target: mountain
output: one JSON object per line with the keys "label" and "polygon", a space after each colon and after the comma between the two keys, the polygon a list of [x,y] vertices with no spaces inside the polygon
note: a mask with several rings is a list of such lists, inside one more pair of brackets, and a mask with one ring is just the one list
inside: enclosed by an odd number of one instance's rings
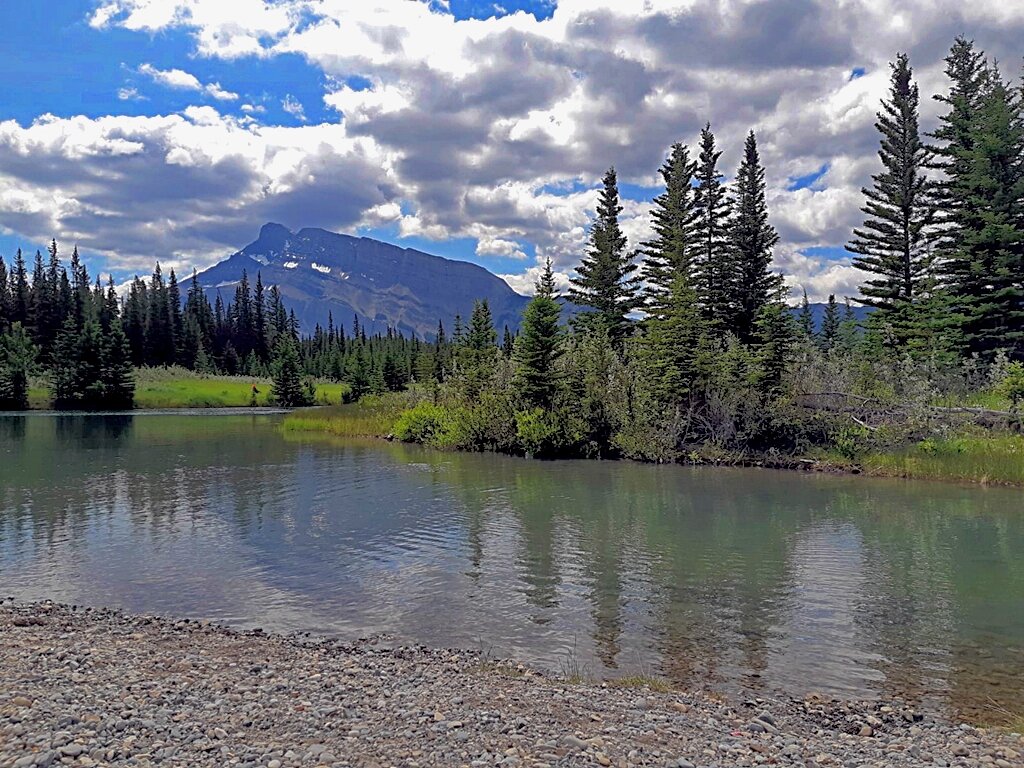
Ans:
{"label": "mountain", "polygon": [[[809,305],[815,330],[820,332],[828,304],[823,303],[810,303]],[[855,319],[859,322],[865,321],[873,311],[873,308],[856,304],[852,304],[852,308]],[[794,317],[798,317],[801,310],[801,306],[793,306],[790,310]],[[840,302],[840,319],[845,318],[845,307],[844,303]]]}
{"label": "mountain", "polygon": [[311,332],[317,323],[326,328],[330,312],[336,324],[343,324],[350,332],[354,314],[368,333],[385,332],[389,325],[407,335],[434,338],[440,320],[450,334],[456,313],[468,321],[475,299],[487,299],[499,334],[506,325],[515,330],[529,298],[516,293],[503,280],[478,265],[448,259],[374,240],[306,228],[294,233],[282,225],[270,223],[263,226],[258,239],[230,257],[199,274],[199,282],[212,302],[219,291],[225,303],[233,300],[235,286],[246,271],[252,284],[258,271],[266,287],[277,285],[288,308],[295,311],[304,332]]}

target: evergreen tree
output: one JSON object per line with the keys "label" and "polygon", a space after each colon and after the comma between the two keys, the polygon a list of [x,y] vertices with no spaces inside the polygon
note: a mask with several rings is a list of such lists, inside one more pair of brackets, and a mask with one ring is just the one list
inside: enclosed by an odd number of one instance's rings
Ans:
{"label": "evergreen tree", "polygon": [[823,319],[821,331],[819,338],[819,345],[824,352],[829,352],[835,347],[838,337],[841,323],[840,310],[834,294],[830,294],[827,303]]}
{"label": "evergreen tree", "polygon": [[559,376],[555,368],[559,354],[561,332],[558,324],[561,311],[555,286],[554,276],[550,259],[548,259],[543,272],[536,284],[536,293],[523,312],[520,332],[515,342],[514,359],[516,365],[515,384],[522,398],[530,407],[549,408],[558,386]]}
{"label": "evergreen tree", "polygon": [[683,273],[692,283],[694,263],[698,255],[699,243],[696,229],[697,215],[693,182],[697,162],[690,160],[688,147],[676,142],[660,171],[666,187],[665,192],[654,198],[651,225],[655,238],[641,245],[641,251],[645,257],[643,274],[646,282],[645,307],[648,312],[657,313],[670,299],[671,287],[678,273]]}
{"label": "evergreen tree", "polygon": [[275,347],[272,369],[272,383],[271,400],[282,407],[297,407],[312,404],[308,399],[308,392],[303,386],[302,375],[298,350],[295,340],[290,334],[283,334]]}
{"label": "evergreen tree", "polygon": [[588,326],[595,322],[605,329],[613,343],[619,343],[629,332],[630,322],[627,316],[638,304],[637,293],[639,280],[633,275],[637,268],[633,261],[633,255],[626,251],[627,240],[618,223],[618,216],[621,210],[615,170],[612,168],[605,174],[595,220],[591,226],[588,249],[570,282],[569,299],[577,305],[592,308],[593,312],[578,315],[575,319],[578,325]]}
{"label": "evergreen tree", "polygon": [[6,264],[2,256],[0,256],[0,334],[4,334],[12,324],[12,316],[13,306]]}
{"label": "evergreen tree", "polygon": [[859,336],[859,329],[857,319],[849,298],[847,298],[844,306],[842,318],[837,336],[837,348],[845,354],[850,354],[854,352],[856,348]]}
{"label": "evergreen tree", "polygon": [[695,198],[697,217],[696,227],[700,248],[697,261],[695,287],[704,315],[714,327],[730,329],[735,327],[734,321],[738,312],[738,273],[735,254],[730,240],[731,222],[731,208],[723,178],[717,166],[721,153],[716,147],[715,138],[708,123],[702,130],[696,175],[697,183]]}
{"label": "evergreen tree", "polygon": [[731,327],[740,339],[747,343],[753,341],[756,331],[756,321],[761,311],[768,303],[779,300],[783,290],[782,277],[770,270],[774,249],[780,237],[769,222],[765,190],[765,171],[760,161],[755,134],[752,130],[745,141],[744,156],[737,173],[733,189],[732,208],[734,215],[729,232],[732,254],[736,262],[737,282],[736,313]]}
{"label": "evergreen tree", "polygon": [[809,302],[806,288],[804,288],[800,310],[797,317],[798,328],[802,336],[807,339],[812,339],[815,335],[815,325],[812,311]]}
{"label": "evergreen tree", "polygon": [[697,375],[696,361],[701,340],[706,331],[694,287],[694,266],[702,250],[696,225],[698,217],[693,182],[696,167],[684,145],[676,143],[660,172],[665,182],[665,192],[655,197],[652,215],[652,228],[656,237],[644,244],[646,285],[645,304],[648,314],[644,322],[644,348],[653,392],[662,403],[677,403],[689,393]]}
{"label": "evergreen tree", "polygon": [[[935,203],[925,171],[928,152],[921,140],[918,125],[919,96],[907,55],[899,54],[893,64],[888,101],[884,101],[875,126],[882,135],[879,157],[884,169],[873,177],[873,187],[861,190],[867,201],[862,210],[867,216],[862,227],[854,230],[854,236],[846,249],[857,255],[852,263],[872,276],[859,288],[864,297],[863,302],[885,313],[897,311],[917,298],[931,265],[929,229],[934,220]],[[898,337],[906,334],[894,326]]]}
{"label": "evergreen tree", "polygon": [[30,377],[34,371],[37,351],[21,323],[17,321],[6,333],[0,334],[0,410],[26,410],[29,406],[28,393]]}
{"label": "evergreen tree", "polygon": [[1007,349],[1015,358],[1024,359],[1024,115],[1022,111],[1022,94],[1008,85],[993,67],[989,72],[978,110],[969,149],[960,156],[962,174],[952,187],[954,194],[963,198],[964,203],[957,208],[956,233],[948,245],[946,267],[949,287],[958,310],[964,317],[963,333],[969,352],[991,358],[998,349]]}
{"label": "evergreen tree", "polygon": [[488,302],[484,300],[475,302],[469,326],[459,352],[459,361],[463,382],[464,390],[469,397],[476,397],[493,371],[498,351],[497,336]]}
{"label": "evergreen tree", "polygon": [[785,304],[776,300],[764,306],[758,315],[755,347],[758,364],[758,388],[764,396],[776,397],[782,393],[784,374],[788,367],[795,336],[792,316]]}
{"label": "evergreen tree", "polygon": [[20,247],[17,251],[10,277],[11,285],[11,323],[27,323],[29,319],[30,292],[26,266]]}
{"label": "evergreen tree", "polygon": [[102,336],[101,363],[100,378],[102,386],[102,407],[119,410],[131,409],[133,405],[135,386],[134,371],[131,362],[131,349],[126,335],[121,324],[114,321],[107,332],[101,332]]}
{"label": "evergreen tree", "polygon": [[971,226],[971,185],[968,181],[972,166],[971,155],[974,148],[982,100],[989,76],[983,53],[974,49],[974,43],[958,35],[945,59],[945,73],[950,82],[949,93],[933,96],[948,109],[939,119],[939,126],[931,137],[939,142],[930,148],[933,156],[931,166],[942,172],[935,189],[938,206],[936,221],[938,228],[937,248],[939,256],[948,263],[961,249],[962,236]]}
{"label": "evergreen tree", "polygon": [[502,347],[503,354],[507,357],[511,357],[514,351],[514,337],[507,324],[504,327]]}
{"label": "evergreen tree", "polygon": [[172,268],[169,275],[167,289],[167,318],[169,353],[169,363],[174,364],[181,361],[183,352],[182,347],[183,322],[181,296],[179,287],[174,269]]}
{"label": "evergreen tree", "polygon": [[158,262],[153,272],[147,294],[145,322],[144,360],[146,364],[155,366],[172,364],[174,359],[173,334],[168,306],[168,291]]}

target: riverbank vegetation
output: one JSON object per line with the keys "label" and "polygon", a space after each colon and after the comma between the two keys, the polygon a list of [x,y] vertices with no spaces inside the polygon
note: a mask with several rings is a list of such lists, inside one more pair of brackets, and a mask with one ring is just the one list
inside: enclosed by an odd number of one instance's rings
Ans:
{"label": "riverbank vegetation", "polygon": [[[783,465],[785,457],[809,456],[882,474],[1021,483],[1020,408],[1024,395],[1024,129],[1021,93],[969,41],[957,39],[947,59],[948,92],[937,97],[947,107],[937,131],[925,138],[918,125],[919,96],[906,55],[893,62],[890,89],[878,118],[880,170],[865,193],[864,223],[854,231],[848,248],[867,278],[856,301],[873,311],[859,323],[849,303],[830,298],[823,321],[815,324],[806,301],[796,314],[785,305],[782,278],[769,268],[778,236],[769,222],[764,175],[754,132],[749,133],[735,178],[727,185],[718,164],[721,152],[708,125],[695,152],[681,143],[673,146],[660,172],[666,188],[653,202],[652,239],[631,249],[617,221],[621,209],[614,169],[606,174],[586,252],[563,300],[549,262],[515,339],[500,345],[486,302],[477,303],[468,324],[436,345],[426,375],[407,396],[409,406],[389,427],[396,438],[443,448],[499,451],[538,456],[623,457],[649,461],[746,461]],[[567,326],[559,323],[564,298],[582,310]],[[318,418],[337,432],[343,412]]]}

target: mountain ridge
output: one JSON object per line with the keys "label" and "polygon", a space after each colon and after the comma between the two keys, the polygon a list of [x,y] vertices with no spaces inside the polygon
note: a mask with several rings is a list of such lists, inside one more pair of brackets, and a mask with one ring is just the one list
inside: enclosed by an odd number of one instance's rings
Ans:
{"label": "mountain ridge", "polygon": [[219,291],[226,302],[245,271],[252,278],[259,271],[266,287],[277,285],[288,308],[294,310],[304,333],[311,332],[317,324],[326,328],[331,314],[335,324],[351,328],[354,315],[368,333],[384,332],[389,328],[424,339],[434,338],[440,321],[450,334],[456,314],[468,320],[475,300],[487,299],[499,333],[506,324],[515,331],[528,298],[515,292],[504,280],[480,266],[364,237],[335,233],[320,228],[304,228],[294,232],[283,225],[272,222],[262,225],[258,239],[198,275],[198,281],[211,300]]}

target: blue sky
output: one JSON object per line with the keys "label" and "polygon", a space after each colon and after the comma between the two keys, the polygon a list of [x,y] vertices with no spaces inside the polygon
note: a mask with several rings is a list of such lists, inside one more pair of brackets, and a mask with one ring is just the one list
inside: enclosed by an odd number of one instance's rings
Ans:
{"label": "blue sky", "polygon": [[[149,269],[156,258],[180,271],[207,266],[250,242],[265,221],[354,232],[481,264],[525,291],[544,258],[551,258],[563,279],[580,259],[599,178],[610,164],[618,169],[624,206],[623,225],[634,245],[649,233],[649,202],[658,191],[657,168],[674,140],[693,144],[704,122],[711,122],[723,151],[722,172],[731,177],[746,131],[755,128],[766,165],[772,218],[781,235],[775,265],[814,297],[853,292],[859,279],[842,247],[859,216],[860,190],[874,170],[877,141],[873,123],[894,51],[908,50],[925,95],[941,85],[942,56],[953,34],[965,28],[996,56],[1019,56],[1024,14],[994,0],[977,0],[967,21],[955,0],[937,0],[932,13],[911,11],[895,0],[855,0],[841,8],[826,0],[744,0],[728,9],[713,0],[519,0],[497,3],[474,0],[54,0],[0,3],[0,25],[8,44],[0,71],[0,255],[9,258],[19,246],[31,254],[55,236],[67,254],[77,242],[92,271],[113,272],[118,280]],[[926,122],[935,118],[932,100],[923,98]]]}

